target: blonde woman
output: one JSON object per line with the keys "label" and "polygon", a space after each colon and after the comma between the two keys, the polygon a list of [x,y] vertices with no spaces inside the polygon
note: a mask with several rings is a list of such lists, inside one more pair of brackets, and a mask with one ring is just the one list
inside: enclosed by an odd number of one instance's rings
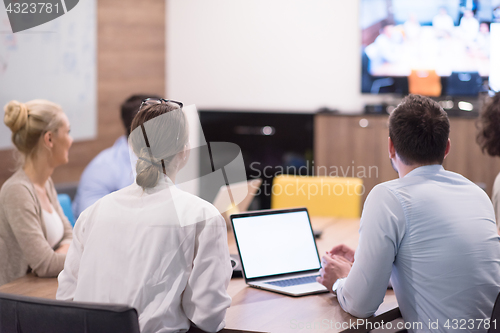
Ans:
{"label": "blonde woman", "polygon": [[0,286],[24,275],[31,270],[37,275],[43,277],[56,277],[63,268],[64,262],[72,237],[72,229],[60,206],[51,176],[55,168],[68,162],[68,152],[73,140],[69,134],[70,126],[68,119],[59,105],[45,100],[35,100],[25,103],[11,101],[4,108],[4,122],[12,132],[12,142],[20,154],[20,167],[0,188]]}
{"label": "blonde woman", "polygon": [[74,236],[64,269],[58,277],[57,299],[90,302],[128,304],[138,310],[141,332],[186,332],[192,323],[204,331],[216,332],[225,327],[224,317],[231,300],[226,291],[232,272],[229,255],[225,221],[215,207],[200,198],[183,191],[174,185],[179,172],[186,164],[189,158],[189,150],[187,118],[182,108],[182,103],[161,99],[146,99],[132,122],[129,142],[138,158],[136,166],[137,176],[134,184],[103,197],[81,214],[75,226]]}

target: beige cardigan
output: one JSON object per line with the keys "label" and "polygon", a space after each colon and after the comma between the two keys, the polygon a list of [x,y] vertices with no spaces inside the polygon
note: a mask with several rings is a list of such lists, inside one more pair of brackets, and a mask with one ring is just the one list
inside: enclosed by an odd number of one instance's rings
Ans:
{"label": "beige cardigan", "polygon": [[[0,190],[0,286],[26,274],[30,267],[36,275],[43,277],[56,277],[64,267],[65,254],[55,253],[47,241],[45,224],[42,215],[42,209],[33,185],[24,171],[20,169],[11,176],[3,185]],[[57,198],[57,194],[50,177],[45,186],[50,201],[63,222],[64,230],[63,238],[56,248],[62,243],[69,243],[72,238],[72,228],[64,214]]]}

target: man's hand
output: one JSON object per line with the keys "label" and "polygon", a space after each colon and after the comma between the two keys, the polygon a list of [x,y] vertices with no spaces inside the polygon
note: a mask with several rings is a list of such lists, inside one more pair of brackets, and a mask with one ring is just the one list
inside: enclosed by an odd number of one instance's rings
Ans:
{"label": "man's hand", "polygon": [[328,252],[326,255],[322,257],[322,267],[320,270],[320,274],[321,276],[317,278],[317,282],[323,284],[331,293],[333,284],[335,283],[337,279],[347,277],[352,267],[352,263],[343,256],[335,255],[331,256]]}
{"label": "man's hand", "polygon": [[354,257],[355,251],[347,246],[343,244],[333,247],[331,251],[327,252],[330,256],[334,256],[335,255],[340,256],[346,259],[350,262],[353,263],[354,261]]}
{"label": "man's hand", "polygon": [[64,244],[60,246],[55,250],[56,253],[60,253],[67,254],[68,250],[69,250],[70,244]]}

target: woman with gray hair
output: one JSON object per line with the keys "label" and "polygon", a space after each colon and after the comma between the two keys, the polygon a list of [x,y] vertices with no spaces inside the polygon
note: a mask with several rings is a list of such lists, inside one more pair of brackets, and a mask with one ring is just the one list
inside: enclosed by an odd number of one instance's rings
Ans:
{"label": "woman with gray hair", "polygon": [[141,332],[170,332],[187,331],[192,323],[204,331],[215,332],[223,328],[226,309],[230,306],[231,300],[226,291],[232,272],[230,264],[225,221],[215,208],[209,203],[176,187],[175,182],[178,171],[184,167],[189,157],[189,136],[187,120],[182,103],[161,99],[145,99],[133,121],[129,142],[138,159],[136,165],[137,176],[134,184],[104,197],[82,213],[75,226],[74,237],[63,272],[59,276],[57,299],[94,302],[127,304],[138,309]]}

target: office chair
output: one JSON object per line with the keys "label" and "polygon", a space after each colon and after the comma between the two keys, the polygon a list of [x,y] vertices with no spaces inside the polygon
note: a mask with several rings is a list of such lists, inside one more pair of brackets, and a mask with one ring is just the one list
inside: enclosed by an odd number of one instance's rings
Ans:
{"label": "office chair", "polygon": [[328,217],[359,218],[361,211],[361,197],[364,191],[362,179],[346,177],[328,177],[306,176],[280,175],[273,179],[272,195],[271,202],[271,208],[275,209],[299,207],[307,207],[310,215],[317,217]]}
{"label": "office chair", "polygon": [[408,77],[409,91],[412,94],[417,94],[427,96],[432,96],[436,97],[441,95],[442,88],[441,81],[440,77],[437,75],[435,70],[412,70],[410,76]]}
{"label": "office chair", "polygon": [[71,200],[68,194],[58,194],[57,197],[60,204],[66,217],[67,217],[71,225],[74,226],[75,222],[75,219],[73,214]]}
{"label": "office chair", "polygon": [[[491,317],[490,322],[490,328],[488,329],[488,333],[500,333],[500,293],[499,293],[494,304],[494,306]],[[495,323],[494,325],[492,324],[495,319]]]}
{"label": "office chair", "polygon": [[454,72],[447,78],[446,91],[446,95],[457,96],[477,96],[482,86],[482,80],[478,72]]}
{"label": "office chair", "polygon": [[[140,333],[137,310],[126,305],[74,302],[62,301],[0,293],[0,332],[17,333],[106,333],[114,332],[127,333]],[[229,329],[223,329],[218,333],[262,333],[252,331]],[[207,333],[192,325],[187,333]]]}
{"label": "office chair", "polygon": [[107,333],[111,332],[132,333],[140,333],[137,311],[126,305],[71,302],[45,299],[0,293],[0,332],[35,333]]}

